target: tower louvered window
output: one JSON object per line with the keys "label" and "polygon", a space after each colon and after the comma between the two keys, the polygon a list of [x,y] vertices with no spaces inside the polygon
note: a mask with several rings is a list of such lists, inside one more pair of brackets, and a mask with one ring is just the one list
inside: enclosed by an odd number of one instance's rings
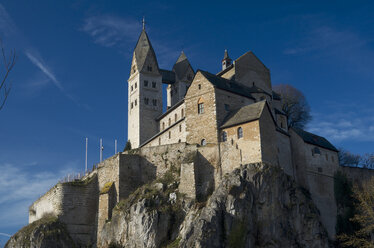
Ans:
{"label": "tower louvered window", "polygon": [[152,100],[153,106],[157,106],[157,100],[155,99]]}

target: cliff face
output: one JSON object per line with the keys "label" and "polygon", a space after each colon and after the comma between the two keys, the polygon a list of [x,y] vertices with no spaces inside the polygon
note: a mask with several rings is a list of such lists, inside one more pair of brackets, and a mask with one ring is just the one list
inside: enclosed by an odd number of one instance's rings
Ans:
{"label": "cliff face", "polygon": [[166,187],[160,191],[156,190],[157,184],[148,185],[149,189],[142,188],[126,202],[124,210],[118,209],[114,212],[112,220],[104,226],[98,246],[103,247],[161,247],[299,247],[329,247],[327,234],[319,221],[319,213],[310,198],[308,192],[299,187],[278,168],[264,165],[246,165],[225,176],[219,186],[213,193],[207,202],[201,203],[194,203],[180,195],[176,194],[177,199],[173,200],[175,187]]}
{"label": "cliff face", "polygon": [[[112,217],[98,233],[97,247],[234,247],[329,247],[327,234],[319,220],[319,213],[311,200],[308,192],[300,187],[278,167],[260,164],[252,164],[243,166],[224,176],[220,184],[206,202],[194,202],[178,192],[179,177],[177,172],[166,173],[164,177],[142,187],[137,190],[128,198],[117,205],[113,211]],[[61,236],[51,247],[63,247],[69,239],[64,240]],[[13,237],[7,247],[19,247],[19,239]]]}

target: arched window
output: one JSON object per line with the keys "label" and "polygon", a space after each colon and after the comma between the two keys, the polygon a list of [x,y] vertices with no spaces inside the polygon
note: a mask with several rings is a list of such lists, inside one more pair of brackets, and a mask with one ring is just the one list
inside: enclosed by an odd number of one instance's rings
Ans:
{"label": "arched window", "polygon": [[203,114],[204,112],[204,101],[201,97],[198,101],[198,114]]}
{"label": "arched window", "polygon": [[184,115],[184,109],[181,109],[181,116],[183,119]]}
{"label": "arched window", "polygon": [[201,140],[201,145],[204,146],[206,145],[206,140],[204,139]]}
{"label": "arched window", "polygon": [[222,133],[222,141],[225,142],[227,141],[227,133],[228,132],[224,131]]}
{"label": "arched window", "polygon": [[175,123],[177,120],[177,114],[175,112]]}
{"label": "arched window", "polygon": [[238,139],[243,138],[243,131],[242,127],[239,127],[237,131]]}

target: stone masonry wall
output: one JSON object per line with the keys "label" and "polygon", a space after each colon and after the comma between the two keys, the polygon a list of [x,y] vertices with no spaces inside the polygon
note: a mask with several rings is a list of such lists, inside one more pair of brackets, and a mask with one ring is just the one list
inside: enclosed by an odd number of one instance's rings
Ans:
{"label": "stone masonry wall", "polygon": [[290,137],[278,131],[276,131],[277,141],[277,157],[278,163],[283,169],[285,173],[295,178],[293,165],[292,162],[292,155],[291,150]]}
{"label": "stone masonry wall", "polygon": [[60,221],[66,224],[68,231],[75,242],[79,244],[91,244],[95,241],[96,223],[96,215],[98,207],[98,193],[97,176],[94,172],[90,177],[82,181],[76,181],[65,183],[60,183],[55,186],[39,199],[30,206],[29,215],[29,221],[30,223],[40,218],[47,213],[51,213],[59,217]]}
{"label": "stone masonry wall", "polygon": [[[199,71],[195,77],[193,82],[189,88],[186,95],[185,99],[186,109],[186,123],[187,139],[187,143],[194,144],[201,144],[202,139],[205,139],[207,143],[218,143],[218,131],[216,117],[216,106],[215,91],[213,86]],[[198,115],[198,104],[199,100],[204,103],[204,113]]]}
{"label": "stone masonry wall", "polygon": [[276,133],[275,124],[272,118],[272,116],[267,107],[268,106],[265,106],[259,121],[260,123],[260,129],[261,151],[261,161],[275,165],[277,165],[276,150],[277,152],[276,145],[277,141],[276,140]]}

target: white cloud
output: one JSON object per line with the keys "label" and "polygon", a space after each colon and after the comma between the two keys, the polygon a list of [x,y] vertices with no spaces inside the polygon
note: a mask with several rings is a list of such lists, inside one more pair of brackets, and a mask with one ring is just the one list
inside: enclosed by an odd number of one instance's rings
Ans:
{"label": "white cloud", "polygon": [[10,36],[18,33],[17,28],[15,24],[10,16],[1,3],[0,5],[0,32],[2,32],[4,36]]}
{"label": "white cloud", "polygon": [[28,207],[39,197],[46,192],[60,180],[69,173],[73,173],[78,167],[77,161],[73,161],[63,166],[64,169],[56,173],[52,173],[51,171],[33,172],[28,165],[24,166],[17,166],[10,164],[0,164],[0,171],[2,172],[0,175],[0,195],[2,196],[0,199],[0,212],[2,213],[0,216],[0,230],[6,230],[12,227],[20,227],[28,223]]}
{"label": "white cloud", "polygon": [[93,16],[85,19],[84,24],[82,30],[87,33],[93,38],[94,42],[103,46],[108,47],[119,46],[124,45],[123,43],[130,44],[134,42],[137,38],[141,29],[141,25],[139,21],[131,20],[109,15],[102,15],[100,16]]}
{"label": "white cloud", "polygon": [[37,56],[31,52],[30,51],[26,51],[25,53],[26,55],[32,63],[36,66],[53,82],[57,88],[64,92],[64,89],[59,81],[57,80],[55,75],[54,74],[45,63],[41,57],[37,58]]}
{"label": "white cloud", "polygon": [[372,117],[374,114],[374,110],[366,110],[366,112],[362,111],[357,111],[357,109],[365,109],[365,107],[363,106],[352,105],[352,109],[356,109],[356,111],[351,110],[349,106],[343,103],[341,105],[337,104],[325,104],[325,106],[329,106],[325,113],[312,113],[313,118],[312,122],[308,126],[308,130],[312,132],[327,138],[333,142],[340,143],[346,141],[356,141],[361,142],[365,141],[370,142],[374,142],[374,129]]}

